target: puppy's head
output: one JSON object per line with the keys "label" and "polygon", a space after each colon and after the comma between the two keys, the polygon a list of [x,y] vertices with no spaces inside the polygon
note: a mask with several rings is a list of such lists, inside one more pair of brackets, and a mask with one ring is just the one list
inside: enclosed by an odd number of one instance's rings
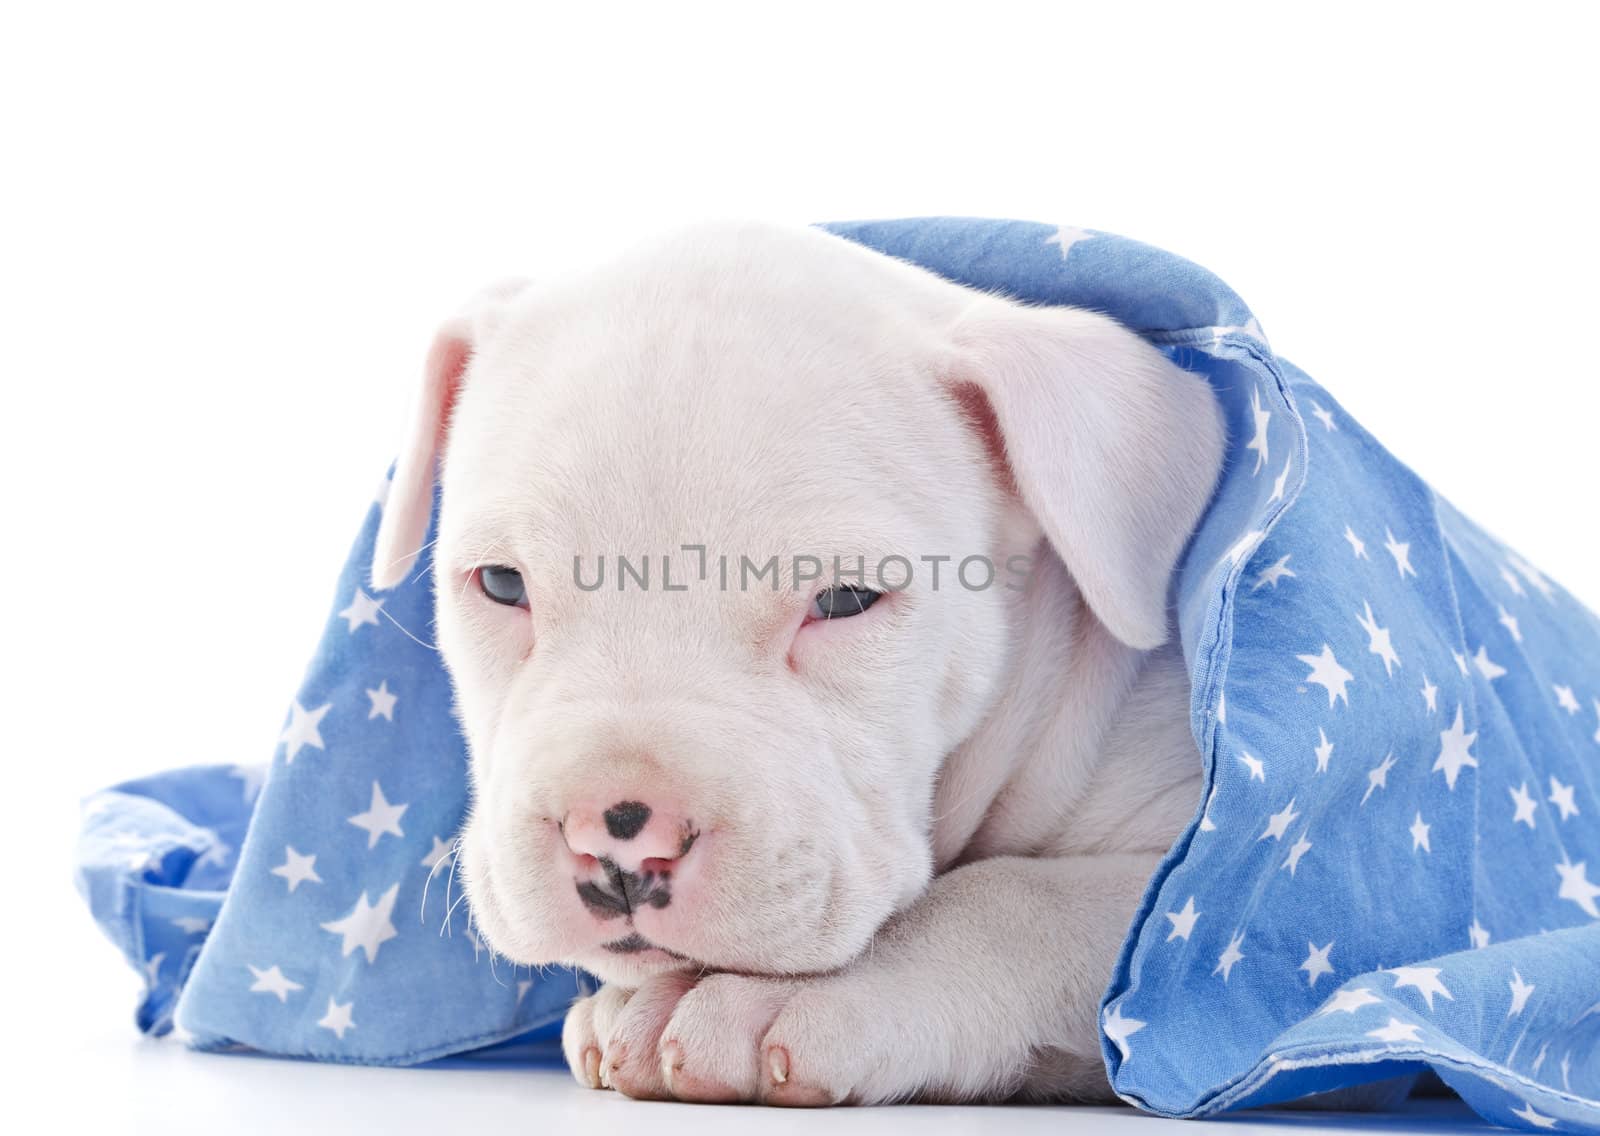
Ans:
{"label": "puppy's head", "polygon": [[438,637],[471,753],[473,800],[459,861],[477,923],[490,946],[519,963],[573,963],[618,982],[677,967],[797,974],[841,966],[929,882],[932,795],[942,762],[996,704],[1011,666],[1020,600],[1039,556],[1060,555],[1096,618],[1128,645],[1151,648],[1166,638],[1168,577],[1217,475],[1220,418],[1207,388],[1111,321],[1082,311],[1030,308],[969,290],[817,230],[718,224],[693,229],[556,289],[506,287],[484,296],[439,333],[379,534],[373,582],[389,587],[404,575],[425,529],[437,458],[442,500],[435,560]]}

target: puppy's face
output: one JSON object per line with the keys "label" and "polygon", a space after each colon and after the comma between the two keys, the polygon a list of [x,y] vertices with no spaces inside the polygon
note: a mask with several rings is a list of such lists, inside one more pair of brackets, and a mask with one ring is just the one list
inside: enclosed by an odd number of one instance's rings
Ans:
{"label": "puppy's face", "polygon": [[882,920],[921,892],[931,875],[930,806],[941,763],[994,704],[1007,671],[1017,601],[1044,531],[1007,463],[1009,396],[987,383],[992,325],[962,327],[963,314],[991,301],[816,232],[723,226],[694,231],[559,291],[525,290],[493,304],[492,315],[446,335],[429,371],[439,390],[433,438],[445,436],[436,572],[438,634],[470,749],[474,802],[458,860],[477,925],[492,948],[518,963],[570,963],[626,984],[673,967],[790,974],[836,968],[860,952]]}

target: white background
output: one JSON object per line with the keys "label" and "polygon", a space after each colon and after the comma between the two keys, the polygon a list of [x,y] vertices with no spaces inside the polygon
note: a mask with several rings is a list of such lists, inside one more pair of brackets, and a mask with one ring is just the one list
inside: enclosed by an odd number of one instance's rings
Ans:
{"label": "white background", "polygon": [[[1333,390],[1352,413],[1447,496],[1587,601],[1600,606],[1596,367],[1590,340],[1600,289],[1594,26],[1578,5],[1476,14],[1462,6],[1042,5],[570,6],[271,4],[8,5],[0,29],[0,314],[4,329],[6,498],[3,578],[9,883],[4,972],[31,1085],[56,1102],[67,1075],[107,1089],[64,1098],[114,1131],[203,1063],[221,1101],[234,1092],[228,1058],[153,1058],[129,1025],[135,985],[69,890],[76,796],[123,777],[185,762],[266,760],[325,614],[336,569],[388,458],[433,325],[480,285],[507,274],[556,274],[658,228],[709,215],[815,220],[949,213],[1026,218],[1112,230],[1182,253],[1216,271],[1252,304],[1275,347]],[[291,1108],[299,1074],[282,1075]]]}

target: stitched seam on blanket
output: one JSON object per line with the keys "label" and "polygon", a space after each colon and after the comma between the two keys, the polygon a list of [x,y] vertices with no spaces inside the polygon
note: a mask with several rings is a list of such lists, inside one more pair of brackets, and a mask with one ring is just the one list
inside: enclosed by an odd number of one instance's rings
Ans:
{"label": "stitched seam on blanket", "polygon": [[[1113,998],[1134,995],[1140,986],[1133,969],[1133,957],[1160,892],[1173,870],[1187,859],[1217,778],[1219,724],[1213,709],[1218,691],[1224,688],[1232,648],[1226,630],[1232,626],[1235,595],[1249,555],[1237,559],[1219,589],[1220,601],[1211,627],[1212,639],[1205,662],[1207,678],[1204,701],[1208,709],[1204,740],[1198,743],[1206,774],[1195,817],[1164,858],[1148,882],[1107,987],[1100,1000],[1100,1014]],[[1310,448],[1303,417],[1289,389],[1289,382],[1273,356],[1262,351],[1256,339],[1236,332],[1218,333],[1211,327],[1142,334],[1155,345],[1198,348],[1225,358],[1216,349],[1222,346],[1238,352],[1239,360],[1255,373],[1257,381],[1266,378],[1295,427],[1300,469],[1292,490],[1268,513],[1261,531],[1264,542],[1287,510],[1300,498],[1309,475]],[[1102,1053],[1113,1088],[1123,1100],[1150,1111],[1163,1111],[1119,1089],[1110,1066],[1114,1055],[1103,1029],[1099,1030]]]}
{"label": "stitched seam on blanket", "polygon": [[[1261,360],[1280,385],[1280,394],[1296,427],[1295,441],[1299,460],[1300,474],[1292,494],[1286,494],[1275,511],[1270,511],[1262,528],[1262,537],[1256,548],[1267,539],[1290,507],[1295,504],[1309,476],[1310,446],[1306,433],[1304,417],[1295,401],[1287,377],[1275,365],[1275,358],[1260,355]],[[1235,565],[1229,581],[1230,611],[1226,630],[1227,652],[1221,667],[1222,675],[1213,686],[1219,693],[1225,684],[1227,670],[1231,664],[1233,637],[1232,603],[1245,576],[1245,561],[1249,557],[1244,557]],[[1266,892],[1277,882],[1273,876],[1263,875],[1255,882],[1246,911],[1247,917],[1261,905]],[[1254,340],[1245,337],[1243,344],[1253,351]]]}
{"label": "stitched seam on blanket", "polygon": [[1496,1063],[1424,1048],[1376,1050],[1369,1048],[1339,1050],[1307,1045],[1290,1049],[1291,1058],[1279,1053],[1272,1054],[1209,1101],[1197,1105],[1189,1115],[1202,1116],[1225,1111],[1261,1088],[1280,1072],[1329,1064],[1344,1065],[1373,1063],[1384,1061],[1420,1062],[1433,1066],[1440,1065],[1481,1076],[1505,1088],[1498,1075],[1529,1094],[1547,1095],[1578,1107],[1600,1107],[1600,1102],[1538,1082]]}
{"label": "stitched seam on blanket", "polygon": [[[1208,712],[1204,739],[1195,739],[1202,761],[1204,774],[1197,814],[1164,857],[1147,883],[1100,1002],[1098,1018],[1107,1003],[1118,995],[1132,995],[1138,988],[1138,982],[1132,970],[1133,957],[1145,925],[1154,909],[1157,896],[1174,868],[1187,857],[1210,799],[1216,776],[1215,745],[1218,724],[1214,712]],[[1209,708],[1218,670],[1225,670],[1227,658],[1225,636],[1221,633],[1231,620],[1231,593],[1226,580],[1217,597],[1217,611],[1212,627],[1214,634],[1207,658],[1208,683],[1204,698]],[[1209,329],[1194,328],[1172,333],[1144,333],[1151,342],[1161,346],[1195,347],[1215,342]],[[1147,1107],[1135,1097],[1124,1095],[1116,1089],[1114,1076],[1111,1071],[1112,1047],[1102,1028],[1099,1032],[1103,1058],[1114,1089],[1123,1099],[1142,1107]]]}
{"label": "stitched seam on blanket", "polygon": [[1399,1052],[1369,1047],[1342,1051],[1307,1046],[1302,1050],[1290,1051],[1307,1053],[1304,1058],[1286,1058],[1280,1053],[1270,1053],[1233,1082],[1224,1084],[1211,1099],[1198,1103],[1189,1115],[1208,1116],[1227,1111],[1265,1086],[1280,1073],[1309,1067],[1375,1064],[1389,1061],[1411,1062],[1419,1059]]}

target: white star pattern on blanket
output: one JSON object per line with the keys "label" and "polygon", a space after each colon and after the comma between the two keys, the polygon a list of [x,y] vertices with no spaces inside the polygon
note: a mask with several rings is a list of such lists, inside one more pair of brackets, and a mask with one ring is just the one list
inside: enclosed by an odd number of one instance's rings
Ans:
{"label": "white star pattern on blanket", "polygon": [[1251,440],[1246,444],[1246,448],[1256,453],[1256,462],[1253,472],[1258,474],[1269,457],[1269,445],[1267,428],[1271,418],[1271,413],[1262,409],[1258,390],[1252,393],[1252,407],[1255,433]]}
{"label": "white star pattern on blanket", "polygon": [[383,680],[377,689],[369,689],[365,692],[371,703],[368,715],[369,719],[381,717],[388,721],[393,721],[395,707],[398,700],[396,695],[388,690],[387,680]]}
{"label": "white star pattern on blanket", "polygon": [[319,1027],[330,1030],[342,1041],[346,1030],[355,1028],[353,1017],[353,1003],[349,1002],[341,1004],[331,997],[328,1001],[327,1011],[317,1023]]}
{"label": "white star pattern on blanket", "polygon": [[1195,910],[1194,897],[1190,896],[1181,911],[1167,913],[1166,917],[1172,922],[1172,929],[1168,940],[1180,938],[1187,941],[1192,932],[1196,921],[1202,913]]}
{"label": "white star pattern on blanket", "polygon": [[1590,917],[1600,918],[1600,910],[1595,903],[1596,897],[1600,897],[1600,887],[1591,883],[1587,877],[1586,862],[1581,862],[1574,864],[1565,861],[1554,866],[1561,879],[1561,883],[1558,893],[1561,898],[1570,900],[1575,903]]}
{"label": "white star pattern on blanket", "polygon": [[1314,845],[1306,838],[1306,834],[1302,832],[1301,836],[1291,848],[1280,869],[1289,871],[1292,877],[1296,874],[1300,860]]}
{"label": "white star pattern on blanket", "polygon": [[1391,1017],[1386,1025],[1377,1029],[1368,1031],[1368,1035],[1386,1042],[1419,1041],[1417,1034],[1420,1027],[1417,1023],[1407,1023]]}
{"label": "white star pattern on blanket", "polygon": [[1488,946],[1492,938],[1491,933],[1479,923],[1476,917],[1468,930],[1469,941],[1474,948],[1482,948]]}
{"label": "white star pattern on blanket", "polygon": [[1114,1042],[1126,1057],[1129,1052],[1129,1038],[1147,1024],[1137,1020],[1123,1018],[1116,1007],[1107,1012],[1103,1025],[1106,1036]]}
{"label": "white star pattern on blanket", "polygon": [[1233,967],[1245,957],[1241,951],[1244,936],[1240,933],[1231,938],[1227,946],[1219,957],[1216,967],[1212,974],[1221,974],[1225,983],[1230,979]]}
{"label": "white star pattern on blanket", "polygon": [[1327,691],[1330,708],[1340,700],[1349,701],[1346,686],[1355,676],[1340,665],[1330,646],[1324,643],[1320,655],[1298,655],[1297,658],[1312,669],[1305,681],[1324,686]]}
{"label": "white star pattern on blanket", "polygon": [[1333,973],[1333,968],[1329,960],[1329,955],[1334,944],[1332,941],[1320,948],[1308,942],[1308,956],[1299,969],[1306,971],[1308,985],[1314,987],[1321,976]]}
{"label": "white star pattern on blanket", "polygon": [[1512,1001],[1507,1013],[1508,1018],[1518,1016],[1526,1005],[1529,997],[1537,988],[1525,982],[1518,971],[1513,967],[1512,978],[1509,983],[1512,994]]}
{"label": "white star pattern on blanket", "polygon": [[1478,763],[1469,751],[1477,735],[1463,730],[1463,709],[1458,705],[1452,726],[1440,734],[1441,748],[1432,769],[1444,773],[1448,787],[1453,791],[1459,774],[1464,767],[1476,767]]}
{"label": "white star pattern on blanket", "polygon": [[1257,840],[1265,840],[1269,838],[1276,840],[1281,840],[1291,822],[1300,815],[1295,809],[1295,802],[1292,798],[1287,805],[1279,812],[1272,815],[1268,822],[1266,829]]}
{"label": "white star pattern on blanket", "polygon": [[291,846],[285,846],[285,863],[271,869],[272,874],[282,877],[286,882],[288,890],[292,893],[304,882],[323,882],[315,870],[316,855],[302,855]]}
{"label": "white star pattern on blanket", "polygon": [[337,614],[347,621],[349,631],[353,634],[361,627],[368,624],[375,626],[379,625],[378,615],[382,608],[384,601],[374,599],[358,588],[348,607]]}
{"label": "white star pattern on blanket", "polygon": [[1428,967],[1399,967],[1388,970],[1395,976],[1395,988],[1415,987],[1425,999],[1429,1010],[1433,1009],[1433,999],[1436,994],[1448,999],[1453,997],[1440,980],[1440,969]]}
{"label": "white star pattern on blanket", "polygon": [[350,823],[367,831],[369,835],[368,847],[373,848],[384,835],[405,836],[399,824],[400,818],[409,806],[405,804],[393,805],[385,799],[379,783],[375,780],[372,784],[371,804],[367,810],[349,818]]}
{"label": "white star pattern on blanket", "polygon": [[1319,774],[1327,772],[1334,747],[1333,743],[1327,738],[1323,727],[1318,728],[1319,743],[1314,750],[1316,761],[1316,770]]}
{"label": "white star pattern on blanket", "polygon": [[303,985],[287,978],[276,964],[264,970],[252,966],[248,968],[255,979],[249,987],[250,991],[270,994],[276,996],[280,1002],[287,1002],[288,994],[303,989]]}
{"label": "white star pattern on blanket", "polygon": [[1369,637],[1368,650],[1383,661],[1386,676],[1392,676],[1393,669],[1401,665],[1392,643],[1391,635],[1389,629],[1378,626],[1369,602],[1364,601],[1364,612],[1358,616],[1358,622]]}
{"label": "white star pattern on blanket", "polygon": [[291,719],[280,737],[280,743],[284,746],[285,762],[292,763],[302,748],[308,745],[318,749],[325,748],[319,729],[320,722],[333,707],[330,702],[308,712],[297,700],[291,708]]}
{"label": "white star pattern on blanket", "polygon": [[371,903],[365,893],[360,896],[354,909],[342,919],[321,924],[324,929],[342,936],[341,954],[348,956],[356,948],[364,950],[368,964],[376,962],[382,944],[396,937],[397,932],[391,920],[399,885],[395,884],[383,893],[376,904]]}
{"label": "white star pattern on blanket", "polygon": [[1381,1000],[1365,987],[1357,987],[1352,989],[1342,990],[1337,993],[1318,1011],[1319,1016],[1340,1012],[1352,1014],[1364,1006],[1369,1005],[1380,1004]]}

